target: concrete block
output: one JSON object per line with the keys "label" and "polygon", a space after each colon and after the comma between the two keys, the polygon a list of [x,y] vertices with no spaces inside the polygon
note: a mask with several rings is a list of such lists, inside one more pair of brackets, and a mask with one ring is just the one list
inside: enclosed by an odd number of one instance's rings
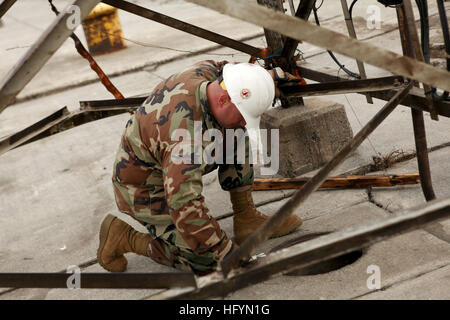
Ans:
{"label": "concrete block", "polygon": [[[353,133],[351,128],[343,105],[327,100],[319,98],[309,98],[304,100],[304,106],[297,106],[285,109],[280,107],[270,109],[264,113],[261,119],[261,128],[268,129],[268,135],[270,138],[270,129],[279,129],[279,160],[280,166],[278,174],[282,176],[297,176],[318,168],[323,165],[333,157],[346,143],[352,139]],[[270,153],[270,143],[268,143],[268,148]]]}

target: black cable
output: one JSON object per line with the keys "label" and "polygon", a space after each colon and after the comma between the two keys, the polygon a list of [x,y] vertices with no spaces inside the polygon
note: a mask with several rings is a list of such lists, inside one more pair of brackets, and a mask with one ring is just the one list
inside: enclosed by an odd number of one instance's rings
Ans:
{"label": "black cable", "polygon": [[[421,33],[421,46],[425,62],[430,64],[430,60],[431,56],[430,51],[429,22],[428,5],[427,0],[416,0],[416,4],[418,8],[420,17]],[[443,4],[443,0],[437,0],[437,2],[444,39],[447,57],[447,71],[450,71],[450,40],[447,17],[446,16],[445,8]],[[449,92],[444,91],[442,95],[437,93],[437,89],[432,87],[433,100],[437,101],[444,100],[448,100],[449,96]],[[350,17],[352,20],[352,12],[354,6],[358,0],[354,0],[351,5],[349,9]],[[384,4],[387,6],[395,8],[397,6],[401,4],[391,6]]]}
{"label": "black cable", "polygon": [[[330,56],[340,68],[341,69],[350,76],[357,79],[361,79],[361,77],[360,75],[349,70],[343,65],[339,62],[333,52],[329,50],[327,50],[327,51]],[[318,19],[317,9],[314,2],[313,9],[313,10],[315,21],[318,26],[320,26],[319,17]],[[356,1],[358,0],[354,0]]]}
{"label": "black cable", "polygon": [[[443,0],[437,0],[437,4],[442,28],[445,48],[446,56],[447,54],[446,61],[447,71],[450,71],[450,38],[449,27]],[[433,88],[433,98],[440,101],[443,100],[450,100],[448,91],[444,91],[442,95],[438,95],[436,88]]]}
{"label": "black cable", "polygon": [[354,6],[358,0],[353,0],[353,2],[351,4],[349,9],[350,19],[352,19],[352,11]]}
{"label": "black cable", "polygon": [[[430,47],[429,28],[428,5],[427,0],[416,0],[416,4],[419,10],[421,29],[421,46],[425,62],[430,64]],[[442,0],[437,0],[437,3],[441,22],[441,26],[443,31],[444,41],[446,48],[447,56],[450,52],[450,41],[449,37],[448,24],[445,11]],[[448,99],[449,95],[449,92],[445,91],[441,94],[438,93],[436,88],[431,87],[433,99],[435,101],[440,101]],[[447,66],[447,71],[450,71],[450,58],[447,57]]]}
{"label": "black cable", "polygon": [[416,0],[416,4],[419,10],[421,30],[421,42],[422,50],[424,57],[426,63],[430,63],[430,59],[429,36],[429,26],[428,11],[428,7],[427,0],[421,1],[423,0]]}

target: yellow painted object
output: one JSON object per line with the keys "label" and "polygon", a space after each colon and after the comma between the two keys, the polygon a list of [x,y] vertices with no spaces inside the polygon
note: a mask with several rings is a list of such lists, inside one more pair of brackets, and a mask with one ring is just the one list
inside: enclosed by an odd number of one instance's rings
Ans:
{"label": "yellow painted object", "polygon": [[82,23],[89,50],[92,55],[104,54],[122,49],[126,47],[123,38],[122,28],[119,20],[117,8],[101,3],[94,7],[94,8]]}

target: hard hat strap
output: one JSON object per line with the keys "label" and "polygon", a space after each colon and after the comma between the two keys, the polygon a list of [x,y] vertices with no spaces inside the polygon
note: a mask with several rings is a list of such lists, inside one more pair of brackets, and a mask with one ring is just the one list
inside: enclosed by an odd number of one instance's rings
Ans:
{"label": "hard hat strap", "polygon": [[223,90],[227,91],[227,89],[225,85],[224,78],[223,80],[223,76],[221,73],[218,78],[217,79],[217,80],[219,84],[222,88]]}

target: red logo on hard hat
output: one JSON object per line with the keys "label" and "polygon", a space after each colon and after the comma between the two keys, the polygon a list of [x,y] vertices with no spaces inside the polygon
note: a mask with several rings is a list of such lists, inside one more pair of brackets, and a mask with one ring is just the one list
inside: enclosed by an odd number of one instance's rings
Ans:
{"label": "red logo on hard hat", "polygon": [[251,91],[248,89],[242,89],[240,93],[242,99],[249,99],[251,96]]}

